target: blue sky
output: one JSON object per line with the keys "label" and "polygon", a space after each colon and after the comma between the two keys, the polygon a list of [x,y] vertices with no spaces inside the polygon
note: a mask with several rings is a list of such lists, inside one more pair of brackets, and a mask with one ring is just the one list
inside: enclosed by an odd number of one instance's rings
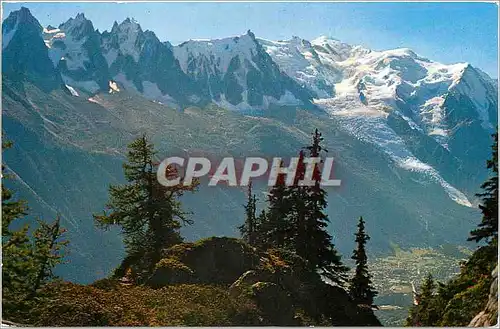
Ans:
{"label": "blue sky", "polygon": [[50,24],[56,26],[82,11],[100,31],[109,30],[115,20],[120,22],[127,17],[134,17],[143,28],[154,31],[161,40],[176,44],[191,38],[215,38],[241,34],[251,29],[257,37],[275,40],[289,38],[295,35],[309,40],[321,35],[327,35],[352,44],[358,44],[377,50],[401,47],[408,47],[425,57],[445,63],[468,62],[482,69],[494,77],[498,77],[498,6],[492,3],[418,3],[414,2],[392,3],[236,3],[83,3],[4,3],[3,8],[4,17],[23,6],[28,7],[43,26]]}

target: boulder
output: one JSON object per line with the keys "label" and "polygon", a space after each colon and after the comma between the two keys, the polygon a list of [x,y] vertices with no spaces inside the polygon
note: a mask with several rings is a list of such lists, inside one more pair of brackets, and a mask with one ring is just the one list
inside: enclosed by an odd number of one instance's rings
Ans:
{"label": "boulder", "polygon": [[259,309],[268,321],[274,325],[280,326],[285,325],[299,325],[298,321],[295,318],[295,311],[293,306],[293,302],[289,294],[277,284],[269,282],[257,282],[251,286],[251,293]]}
{"label": "boulder", "polygon": [[223,237],[211,237],[213,238],[204,239],[194,243],[184,243],[176,245],[168,249],[163,252],[163,258],[157,265],[154,273],[148,281],[149,285],[156,287],[172,284],[192,283],[222,285],[230,285],[239,278],[242,274],[258,265],[260,258],[254,248],[239,239]]}
{"label": "boulder", "polygon": [[194,271],[190,268],[181,262],[174,258],[165,258],[156,264],[155,270],[153,274],[148,280],[146,284],[154,288],[159,288],[167,285],[174,284],[186,284],[194,282],[195,278]]}
{"label": "boulder", "polygon": [[236,297],[240,295],[244,292],[248,292],[250,287],[254,284],[258,282],[267,281],[270,279],[264,276],[261,271],[253,270],[249,270],[242,274],[229,288],[229,292],[232,297]]}

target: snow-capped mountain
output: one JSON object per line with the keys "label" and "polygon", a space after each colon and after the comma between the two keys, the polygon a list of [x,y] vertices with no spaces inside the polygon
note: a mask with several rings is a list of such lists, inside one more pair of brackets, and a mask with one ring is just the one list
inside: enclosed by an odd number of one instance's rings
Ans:
{"label": "snow-capped mountain", "polygon": [[111,77],[126,88],[133,89],[152,99],[171,105],[189,103],[189,99],[195,104],[207,98],[199,94],[196,86],[189,77],[185,75],[174,58],[171,45],[167,42],[161,42],[152,31],[143,31],[139,24],[133,19],[127,19],[121,23],[115,23],[109,33],[105,31],[102,35],[102,47],[104,55],[110,68]]}
{"label": "snow-capped mountain", "polygon": [[[307,107],[311,102],[334,116],[345,116],[345,107],[356,105],[357,109],[346,111],[349,118],[357,113],[363,116],[398,114],[412,127],[430,136],[446,149],[458,122],[451,122],[445,107],[445,99],[454,93],[470,97],[475,113],[469,114],[479,120],[483,128],[490,132],[496,120],[496,106],[497,84],[485,74],[465,63],[445,65],[420,57],[409,49],[374,51],[358,46],[352,46],[330,38],[322,37],[309,41],[295,37],[286,41],[271,41],[257,38],[249,31],[244,35],[214,40],[190,40],[176,46],[160,41],[152,31],[143,31],[136,20],[128,19],[119,24],[115,22],[110,32],[99,33],[82,13],[55,28],[43,28],[43,36],[50,59],[67,85],[92,93],[109,88],[109,81],[116,81],[125,88],[134,89],[151,99],[177,105],[216,103],[225,107],[242,110],[265,109],[271,104]],[[5,22],[3,48],[9,44],[13,34],[17,14],[13,13]]]}
{"label": "snow-capped mountain", "polygon": [[443,147],[447,148],[450,137],[453,133],[455,122],[449,122],[449,116],[444,107],[445,98],[455,91],[469,97],[473,103],[475,112],[470,115],[479,120],[483,128],[491,130],[497,119],[496,109],[497,99],[497,91],[493,80],[485,74],[466,63],[446,65],[422,58],[409,49],[397,49],[385,51],[373,51],[357,46],[351,46],[332,39],[321,37],[311,42],[295,37],[290,40],[276,42],[264,40],[259,40],[284,72],[316,93],[316,103],[321,105],[334,116],[386,116],[393,112],[397,112],[415,129],[419,129],[439,142]]}
{"label": "snow-capped mountain", "polygon": [[66,85],[71,86],[71,88],[81,88],[91,93],[107,88],[109,79],[108,68],[100,48],[100,34],[95,30],[91,21],[85,18],[84,14],[78,14],[75,18],[71,18],[57,28],[48,27],[43,30],[44,41],[48,48],[49,56],[53,64],[61,73],[62,78]]}
{"label": "snow-capped mountain", "polygon": [[[374,145],[386,153],[390,159],[404,169],[424,173],[439,183],[454,201],[464,205],[472,206],[466,196],[448,183],[431,164],[419,158],[400,134],[401,124],[407,125],[403,130],[414,130],[420,139],[430,136],[448,156],[463,158],[465,145],[465,157],[471,157],[474,148],[469,141],[459,136],[464,127],[476,130],[475,138],[485,141],[492,132],[497,119],[498,95],[494,81],[482,72],[466,63],[444,65],[419,56],[407,48],[382,51],[373,51],[357,46],[350,46],[337,40],[321,37],[310,42],[295,37],[290,40],[277,42],[262,40],[264,47],[284,72],[316,93],[314,103],[340,122],[342,127],[356,137]],[[469,106],[448,106],[460,97],[462,102],[470,102]],[[394,126],[399,121],[399,127]]]}
{"label": "snow-capped mountain", "polygon": [[[42,27],[27,8],[10,14],[2,23],[3,107],[3,128],[14,141],[13,157],[6,154],[8,164],[14,169],[31,205],[53,215],[59,211],[77,233],[73,239],[85,249],[98,248],[80,236],[97,236],[91,221],[80,220],[101,209],[106,199],[107,185],[121,180],[120,164],[126,145],[140,132],[149,132],[163,155],[191,151],[207,152],[215,156],[258,154],[268,156],[291,156],[309,141],[311,131],[317,127],[323,132],[329,153],[338,159],[335,172],[344,184],[340,191],[329,191],[332,222],[337,236],[352,235],[349,220],[362,215],[370,219],[373,244],[382,249],[392,242],[411,245],[461,240],[477,218],[475,193],[487,174],[483,164],[490,154],[491,136],[498,118],[498,82],[467,63],[445,65],[422,57],[407,48],[375,51],[323,36],[310,41],[296,37],[282,41],[259,39],[250,31],[239,36],[210,40],[190,40],[175,46],[158,39],[154,32],[144,30],[132,18],[113,25],[110,31],[99,32],[82,13],[55,27]],[[191,200],[204,234],[233,234],[234,219],[243,201],[238,194],[221,189],[207,192],[200,198]],[[100,255],[97,249],[90,254]]]}
{"label": "snow-capped mountain", "polygon": [[[261,39],[259,41],[267,52],[279,66],[281,70],[289,76],[294,78],[300,84],[313,92],[316,98],[334,97],[335,89],[334,85],[341,79],[342,73],[337,66],[333,63],[328,62],[321,58],[320,55],[311,42],[294,36],[291,40],[283,41],[272,41]],[[350,55],[351,46],[343,44],[344,47],[342,55],[335,52],[331,52],[339,59]],[[320,49],[327,52],[325,47]]]}
{"label": "snow-capped mountain", "polygon": [[306,106],[310,103],[311,93],[281,72],[278,66],[265,51],[252,32],[248,31],[245,35],[215,40],[191,40],[174,47],[174,53],[184,72],[200,85],[207,94],[218,104],[225,107],[247,110],[252,108],[265,109],[271,104],[298,106]]}

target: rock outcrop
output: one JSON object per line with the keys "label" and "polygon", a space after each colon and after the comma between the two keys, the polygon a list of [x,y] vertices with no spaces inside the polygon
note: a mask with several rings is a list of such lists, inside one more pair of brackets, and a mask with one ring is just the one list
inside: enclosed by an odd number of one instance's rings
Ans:
{"label": "rock outcrop", "polygon": [[469,327],[484,327],[495,326],[498,322],[498,264],[492,273],[493,281],[491,285],[488,300],[485,309],[475,316],[474,319],[470,322]]}
{"label": "rock outcrop", "polygon": [[254,301],[263,319],[263,325],[373,325],[380,326],[380,323],[371,310],[360,307],[353,302],[343,288],[326,284],[316,272],[308,269],[303,259],[291,253],[280,250],[269,250],[265,252],[259,252],[239,239],[220,237],[214,237],[194,243],[183,243],[165,250],[163,259],[157,264],[153,274],[146,283],[149,287],[158,288],[180,284],[197,284],[223,286],[228,287],[230,298],[237,300],[245,300],[249,298]]}
{"label": "rock outcrop", "polygon": [[254,249],[240,240],[234,238],[220,237],[211,237],[213,238],[204,239],[194,243],[184,243],[177,245],[165,250],[163,259],[156,266],[156,270],[147,282],[148,286],[159,287],[171,284],[191,283],[229,285],[235,281],[246,271],[256,266],[259,262],[259,257]]}

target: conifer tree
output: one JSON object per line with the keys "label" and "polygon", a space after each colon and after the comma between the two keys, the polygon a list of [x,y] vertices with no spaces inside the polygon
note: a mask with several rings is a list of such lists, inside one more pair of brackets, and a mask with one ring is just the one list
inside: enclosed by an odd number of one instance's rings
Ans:
{"label": "conifer tree", "polygon": [[30,289],[29,280],[32,277],[34,265],[31,258],[32,254],[32,246],[28,233],[29,227],[26,223],[16,230],[11,229],[11,224],[18,220],[20,220],[26,215],[27,207],[23,200],[16,201],[12,200],[12,192],[6,188],[4,182],[2,182],[2,298],[2,303],[4,310],[9,310],[17,303],[24,299]]}
{"label": "conifer tree", "polygon": [[[299,182],[305,177],[306,167],[304,160],[305,155],[304,151],[300,151],[296,174],[292,186],[286,186],[284,174],[278,175],[277,183],[268,194],[269,207],[265,217],[261,221],[261,236],[265,236],[269,246],[286,249],[294,252],[306,260],[311,270],[319,271],[323,275],[335,283],[344,283],[347,279],[346,274],[348,270],[343,264],[332,242],[332,237],[327,230],[329,220],[326,214],[327,199],[327,193],[321,186],[321,173],[320,166],[315,167],[312,178],[314,182],[313,186],[302,186]],[[317,129],[313,135],[313,144],[307,148],[310,157],[320,157],[321,151],[325,151],[321,145],[322,137]]]}
{"label": "conifer tree", "polygon": [[351,278],[349,286],[349,293],[355,303],[372,306],[374,298],[377,294],[372,284],[371,277],[368,268],[368,262],[366,251],[366,242],[370,239],[369,235],[365,233],[365,222],[361,216],[358,223],[358,230],[355,235],[356,239],[357,247],[353,252],[352,258],[356,264],[355,275]]}
{"label": "conifer tree", "polygon": [[492,158],[487,161],[487,168],[492,171],[492,176],[480,186],[485,191],[476,195],[482,198],[482,204],[478,206],[481,209],[483,216],[482,220],[477,229],[473,230],[470,234],[469,241],[474,241],[478,242],[484,239],[493,246],[497,246],[498,242],[498,165],[498,131],[493,135],[494,141],[492,148]]}
{"label": "conifer tree", "polygon": [[238,227],[238,228],[243,239],[250,245],[255,246],[257,238],[258,224],[258,219],[259,219],[256,215],[256,202],[257,200],[255,194],[252,193],[252,183],[250,182],[248,186],[247,199],[247,204],[243,207],[245,207],[246,218],[244,224]]}
{"label": "conifer tree", "polygon": [[419,292],[416,297],[417,305],[414,305],[410,310],[406,323],[409,326],[435,326],[438,324],[440,317],[440,309],[437,303],[437,299],[435,295],[436,284],[431,274],[428,274],[421,287]]}
{"label": "conifer tree", "polygon": [[[154,160],[156,152],[145,134],[128,145],[127,161],[123,166],[127,184],[109,187],[110,199],[106,206],[108,213],[93,216],[99,226],[106,228],[112,225],[117,225],[121,227],[123,233],[126,250],[126,256],[121,265],[114,274],[118,276],[123,276],[128,268],[132,268],[137,280],[145,279],[152,271],[159,260],[163,249],[182,242],[179,230],[182,224],[191,224],[192,222],[186,218],[186,214],[182,209],[178,198],[187,190],[192,191],[196,188],[197,182],[190,186],[179,185],[171,187],[166,187],[157,182],[157,171],[159,163]],[[171,172],[174,168],[166,168]]]}
{"label": "conifer tree", "polygon": [[257,216],[256,220],[257,226],[256,224],[255,239],[255,245],[258,249],[265,250],[270,247],[270,240],[268,235],[270,230],[268,229],[269,225],[267,213],[265,209],[262,209],[260,214]]}
{"label": "conifer tree", "polygon": [[[27,279],[32,272],[33,265],[30,259],[31,253],[31,245],[28,233],[29,225],[25,224],[16,230],[12,230],[11,224],[27,215],[27,206],[24,200],[13,200],[12,192],[5,185],[5,179],[10,177],[6,174],[4,164],[2,163],[2,244],[2,302],[3,308],[9,310],[9,306],[15,304],[18,299],[22,299],[29,289],[29,285]],[[12,143],[2,138],[2,152],[12,146]]]}
{"label": "conifer tree", "polygon": [[[327,229],[330,222],[326,213],[327,201],[327,193],[321,186],[321,164],[314,166],[312,178],[314,184],[311,186],[298,186],[298,184],[294,187],[296,204],[299,208],[297,212],[298,218],[296,229],[297,234],[296,239],[296,253],[307,260],[311,268],[319,269],[322,275],[336,283],[343,284],[347,279],[347,274],[348,268],[341,263],[341,258],[332,242],[332,236],[328,233]],[[321,145],[323,138],[320,132],[316,129],[313,135],[312,144],[306,148],[309,152],[308,156],[312,158],[321,157],[321,151],[327,152]],[[298,166],[298,176],[300,180],[304,177],[305,166]],[[304,155],[302,152],[299,159],[303,159]]]}
{"label": "conifer tree", "polygon": [[291,189],[285,185],[285,174],[279,174],[276,183],[268,193],[268,204],[269,204],[265,219],[265,225],[263,225],[262,236],[265,236],[267,247],[280,248],[289,248],[291,245],[291,237],[293,233],[293,224],[291,216],[291,212],[293,208],[293,201],[291,197]]}

